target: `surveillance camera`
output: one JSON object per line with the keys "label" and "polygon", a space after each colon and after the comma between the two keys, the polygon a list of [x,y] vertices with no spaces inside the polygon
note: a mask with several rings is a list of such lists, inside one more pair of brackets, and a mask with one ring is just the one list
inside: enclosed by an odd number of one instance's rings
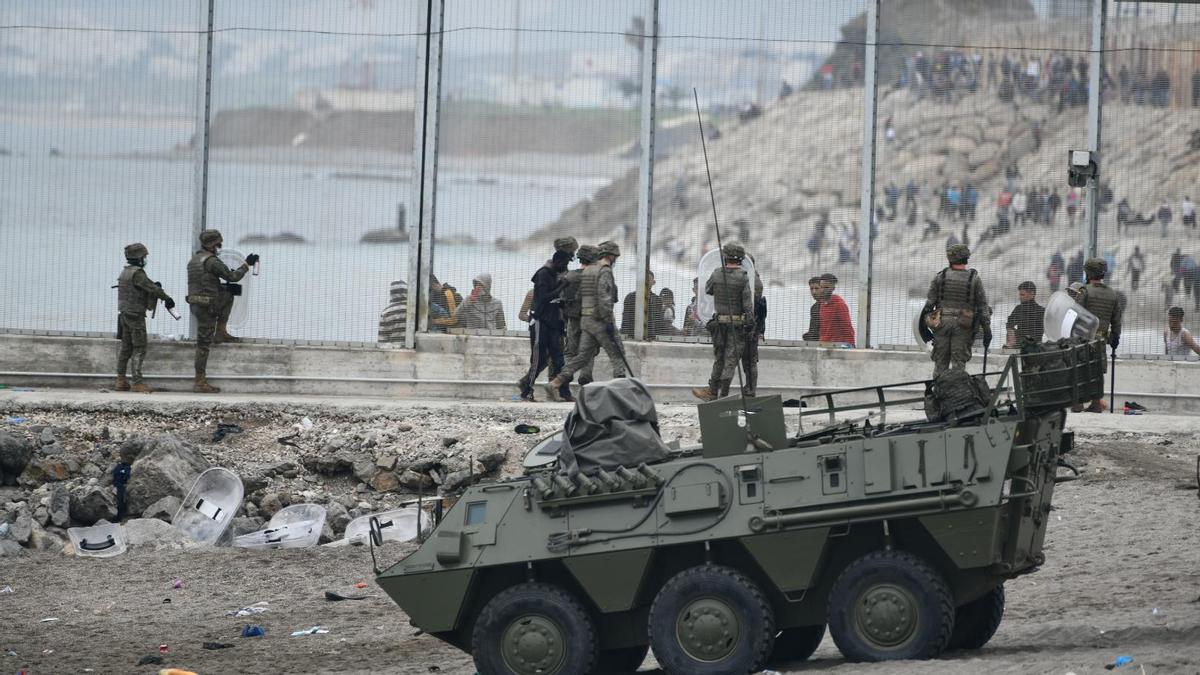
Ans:
{"label": "surveillance camera", "polygon": [[1072,150],[1070,153],[1070,162],[1071,166],[1081,168],[1086,168],[1091,160],[1091,155],[1090,151],[1082,150]]}
{"label": "surveillance camera", "polygon": [[1068,184],[1073,187],[1083,187],[1087,185],[1089,179],[1097,179],[1098,169],[1094,153],[1086,150],[1070,150],[1068,158]]}

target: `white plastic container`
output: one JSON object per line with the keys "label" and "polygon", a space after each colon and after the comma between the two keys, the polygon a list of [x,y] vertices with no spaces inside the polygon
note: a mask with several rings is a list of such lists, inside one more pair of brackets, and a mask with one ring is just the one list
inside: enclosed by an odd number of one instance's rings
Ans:
{"label": "white plastic container", "polygon": [[242,505],[244,487],[238,475],[226,468],[209,468],[200,474],[181,504],[172,521],[174,527],[202,545],[213,545],[218,541]]}
{"label": "white plastic container", "polygon": [[67,532],[78,556],[104,558],[117,556],[126,552],[127,548],[123,525],[106,523],[88,527],[69,528]]}
{"label": "white plastic container", "polygon": [[277,548],[308,548],[316,545],[319,541],[326,517],[325,507],[315,504],[299,504],[286,507],[273,516],[265,529],[236,537],[233,546],[244,548],[266,549]]}

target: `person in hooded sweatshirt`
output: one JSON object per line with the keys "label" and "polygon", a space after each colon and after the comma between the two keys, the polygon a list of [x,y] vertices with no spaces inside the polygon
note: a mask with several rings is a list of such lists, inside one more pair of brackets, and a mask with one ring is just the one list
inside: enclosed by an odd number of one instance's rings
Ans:
{"label": "person in hooded sweatshirt", "polygon": [[466,329],[506,329],[504,311],[501,301],[491,296],[492,280],[491,274],[482,273],[473,278],[473,289],[469,296],[458,309],[456,314],[458,325]]}

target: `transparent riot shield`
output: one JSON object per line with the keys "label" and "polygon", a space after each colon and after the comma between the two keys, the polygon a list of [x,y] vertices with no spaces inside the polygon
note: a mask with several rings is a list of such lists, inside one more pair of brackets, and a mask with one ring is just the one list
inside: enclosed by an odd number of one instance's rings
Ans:
{"label": "transparent riot shield", "polygon": [[[242,286],[242,291],[240,296],[235,297],[228,323],[228,328],[237,329],[243,328],[249,319],[253,295],[253,274],[247,273],[238,283]],[[245,263],[245,256],[239,251],[235,249],[221,249],[217,255],[230,269],[236,269]]]}
{"label": "transparent riot shield", "polygon": [[1046,338],[1053,341],[1065,338],[1076,338],[1093,339],[1099,326],[1099,319],[1093,314],[1070,298],[1068,294],[1063,291],[1058,291],[1052,294],[1045,310],[1044,319],[1044,327]]}

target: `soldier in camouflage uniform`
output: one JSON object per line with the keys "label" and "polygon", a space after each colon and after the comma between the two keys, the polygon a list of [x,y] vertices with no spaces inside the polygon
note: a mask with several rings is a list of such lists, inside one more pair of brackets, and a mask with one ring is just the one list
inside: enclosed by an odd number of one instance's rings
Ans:
{"label": "soldier in camouflage uniform", "polygon": [[921,318],[933,332],[933,348],[931,357],[935,364],[934,378],[950,367],[963,369],[971,357],[971,350],[977,331],[982,330],[985,348],[990,344],[992,336],[990,327],[991,313],[981,279],[975,269],[967,269],[970,252],[966,245],[956,244],[947,248],[946,253],[950,265],[937,274],[931,283]]}
{"label": "soldier in camouflage uniform", "polygon": [[[1107,262],[1101,258],[1092,258],[1085,262],[1084,271],[1089,283],[1079,292],[1077,302],[1100,320],[1096,333],[1097,349],[1106,357],[1104,345],[1105,341],[1114,353],[1118,347],[1122,324],[1122,308],[1116,292],[1103,282],[1107,274]],[[1086,408],[1086,412],[1102,412],[1107,409],[1102,396]],[[1107,373],[1107,357],[1104,362]]]}
{"label": "soldier in camouflage uniform", "polygon": [[195,380],[193,390],[198,393],[218,393],[220,389],[209,384],[206,378],[206,370],[209,353],[223,309],[223,296],[230,291],[222,288],[222,282],[237,283],[260,258],[256,253],[248,255],[244,264],[235,270],[230,270],[216,254],[223,242],[222,234],[216,230],[204,230],[199,237],[201,249],[195,253],[187,264],[188,292],[187,300],[192,315],[197,324],[197,340],[195,360]]}
{"label": "soldier in camouflage uniform", "polygon": [[[175,302],[158,284],[150,279],[144,270],[148,249],[141,242],[125,246],[124,253],[128,263],[118,278],[118,335],[121,341],[117,370],[116,390],[149,393],[155,391],[143,381],[142,365],[147,352],[146,311],[154,309],[158,301],[162,300],[168,309],[175,308]],[[126,380],[126,370],[132,364],[132,385]]]}
{"label": "soldier in camouflage uniform", "polygon": [[[581,327],[582,309],[580,290],[583,272],[596,261],[600,250],[594,245],[586,244],[579,247],[577,254],[581,267],[567,272],[564,276],[564,286],[560,296],[561,306],[566,322],[565,346],[564,355],[568,363],[579,351],[582,331]],[[592,363],[587,363],[580,369],[578,380],[581,386],[593,382]]]}
{"label": "soldier in camouflage uniform", "polygon": [[612,364],[614,378],[626,377],[623,347],[614,322],[613,308],[618,299],[617,290],[611,267],[620,255],[619,245],[612,241],[605,241],[598,246],[599,260],[582,271],[580,285],[581,323],[581,336],[578,352],[544,388],[552,400],[562,400],[560,388],[570,383],[575,373],[589,369],[600,349],[604,349]]}
{"label": "soldier in camouflage uniform", "polygon": [[739,243],[731,242],[722,247],[723,268],[714,270],[705,284],[705,293],[713,296],[715,316],[706,323],[712,339],[714,354],[714,362],[708,387],[699,387],[692,390],[694,395],[704,401],[712,401],[728,394],[730,386],[747,340],[755,335],[754,324],[754,295],[751,282],[741,263],[745,255],[743,247]]}

